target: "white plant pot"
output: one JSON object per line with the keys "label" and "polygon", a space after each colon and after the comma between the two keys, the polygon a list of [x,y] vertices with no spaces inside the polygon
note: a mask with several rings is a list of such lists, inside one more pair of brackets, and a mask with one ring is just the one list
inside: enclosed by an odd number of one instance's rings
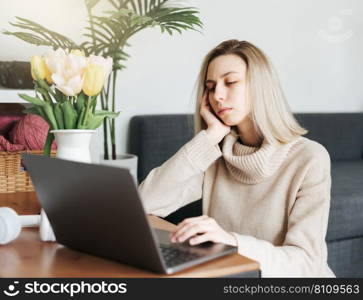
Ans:
{"label": "white plant pot", "polygon": [[102,165],[106,165],[116,167],[125,168],[129,170],[133,178],[136,185],[138,185],[137,174],[137,167],[138,159],[137,155],[125,153],[127,154],[120,155],[116,155],[116,160],[112,160],[112,159],[107,160],[103,159],[103,157],[100,158],[100,164]]}
{"label": "white plant pot", "polygon": [[71,129],[66,129],[64,130],[52,130],[51,132],[55,135],[55,139],[57,144],[57,152],[56,156],[57,158],[86,163],[91,163],[90,144],[92,136],[96,130]]}
{"label": "white plant pot", "polygon": [[[56,156],[57,158],[86,163],[91,163],[90,146],[91,139],[93,134],[96,130],[69,129],[63,130],[52,130],[51,132],[55,135],[55,139],[57,144],[57,151]],[[39,231],[40,237],[42,241],[54,241],[56,240],[55,236],[48,219],[44,210],[42,208],[41,213],[41,219]]]}

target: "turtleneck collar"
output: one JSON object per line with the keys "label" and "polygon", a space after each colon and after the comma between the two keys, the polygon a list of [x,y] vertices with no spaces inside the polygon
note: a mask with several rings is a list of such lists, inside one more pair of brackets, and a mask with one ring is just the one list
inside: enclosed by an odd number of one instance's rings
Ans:
{"label": "turtleneck collar", "polygon": [[273,144],[264,139],[260,147],[255,147],[244,145],[238,141],[238,136],[234,128],[224,139],[222,149],[222,153],[228,170],[237,181],[248,184],[254,184],[262,182],[265,179],[271,176],[275,173],[285,160],[290,152],[292,146],[296,144],[296,142],[300,140],[300,137],[289,143],[280,145]]}

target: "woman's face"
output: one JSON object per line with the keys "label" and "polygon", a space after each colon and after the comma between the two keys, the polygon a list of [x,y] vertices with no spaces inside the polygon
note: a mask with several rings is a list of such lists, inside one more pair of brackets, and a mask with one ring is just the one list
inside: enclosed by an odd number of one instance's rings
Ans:
{"label": "woman's face", "polygon": [[243,122],[248,114],[250,113],[250,106],[247,98],[246,79],[246,65],[242,58],[236,55],[231,54],[217,57],[211,61],[208,67],[205,85],[208,92],[208,99],[213,110],[220,120],[229,126],[235,126]]}

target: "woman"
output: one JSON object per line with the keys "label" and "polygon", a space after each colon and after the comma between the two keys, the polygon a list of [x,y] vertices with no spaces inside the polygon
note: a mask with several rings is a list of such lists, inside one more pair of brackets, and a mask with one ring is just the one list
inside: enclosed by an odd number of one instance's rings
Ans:
{"label": "woman", "polygon": [[189,239],[191,245],[212,241],[237,246],[239,253],[260,262],[262,277],[335,277],[327,263],[327,246],[325,240],[329,215],[331,179],[329,154],[323,146],[302,136],[307,133],[295,120],[285,100],[277,78],[269,61],[262,51],[246,41],[228,40],[219,45],[206,56],[199,75],[197,105],[195,120],[196,135],[173,156],[161,166],[152,170],[139,187],[147,212],[163,217],[191,202],[203,198],[203,216],[185,219],[177,227],[171,238],[172,242],[182,242]]}

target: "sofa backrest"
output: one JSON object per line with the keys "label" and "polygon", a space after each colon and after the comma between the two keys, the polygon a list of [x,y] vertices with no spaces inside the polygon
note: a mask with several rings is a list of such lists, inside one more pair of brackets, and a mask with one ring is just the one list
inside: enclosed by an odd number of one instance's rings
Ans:
{"label": "sofa backrest", "polygon": [[363,159],[363,113],[302,113],[294,115],[296,118],[303,127],[309,131],[305,136],[322,144],[328,151],[332,161],[343,160],[350,160]]}
{"label": "sofa backrest", "polygon": [[[193,119],[192,114],[167,114],[163,115],[146,115],[134,116],[130,122],[128,148],[128,152],[138,155],[138,179],[140,183],[148,174],[152,169],[160,165],[178,151],[180,147],[192,138],[194,133]],[[300,124],[310,132],[305,136],[320,143],[327,148],[332,161],[337,160],[350,160],[363,159],[363,113],[300,113],[295,115]]]}
{"label": "sofa backrest", "polygon": [[138,156],[138,181],[141,183],[152,169],[159,166],[179,150],[179,148],[192,138],[194,134],[193,129],[194,128],[192,115],[182,114],[176,115],[167,114],[163,115],[146,115],[134,116],[130,121],[128,148],[128,152]]}

